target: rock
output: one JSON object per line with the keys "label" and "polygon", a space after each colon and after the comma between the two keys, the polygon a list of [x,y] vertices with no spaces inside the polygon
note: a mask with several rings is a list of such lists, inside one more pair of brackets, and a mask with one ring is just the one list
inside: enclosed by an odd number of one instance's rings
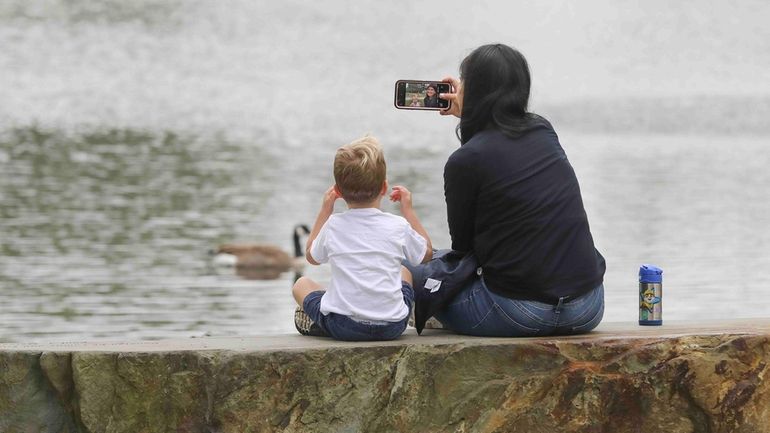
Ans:
{"label": "rock", "polygon": [[532,432],[764,432],[770,424],[770,383],[766,380],[770,358],[770,320],[704,329],[665,327],[650,331],[631,326],[614,329],[603,324],[597,332],[585,336],[526,339],[498,339],[455,336],[441,331],[426,331],[427,336],[407,335],[392,343],[342,343],[327,339],[290,336],[252,338],[204,338],[179,341],[108,345],[95,348],[88,344],[69,346],[41,345],[36,353],[30,345],[0,345],[0,431],[93,432]]}
{"label": "rock", "polygon": [[206,370],[201,368],[199,354],[191,352],[152,354],[140,353],[100,353],[82,352],[74,354],[72,363],[74,385],[79,397],[80,410],[77,414],[86,430],[90,432],[188,431],[193,432],[205,431],[207,407]]}
{"label": "rock", "polygon": [[45,377],[57,393],[59,400],[66,402],[71,400],[73,388],[71,358],[71,354],[67,353],[60,353],[46,352],[41,354],[40,359],[40,366]]}
{"label": "rock", "polygon": [[67,408],[43,374],[40,361],[40,354],[27,352],[7,352],[0,350],[0,432],[60,432],[64,433],[77,432],[76,424]]}

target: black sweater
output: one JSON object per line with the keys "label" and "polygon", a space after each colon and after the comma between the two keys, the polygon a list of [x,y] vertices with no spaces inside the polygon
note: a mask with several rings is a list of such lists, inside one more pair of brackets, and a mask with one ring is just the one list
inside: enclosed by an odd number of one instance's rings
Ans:
{"label": "black sweater", "polygon": [[489,290],[508,298],[536,300],[555,304],[560,296],[573,297],[586,293],[603,282],[606,263],[594,246],[577,179],[552,127],[544,121],[520,137],[512,139],[495,130],[486,130],[478,133],[451,155],[445,167],[445,193],[452,248],[461,251],[475,251],[483,270],[484,279]]}

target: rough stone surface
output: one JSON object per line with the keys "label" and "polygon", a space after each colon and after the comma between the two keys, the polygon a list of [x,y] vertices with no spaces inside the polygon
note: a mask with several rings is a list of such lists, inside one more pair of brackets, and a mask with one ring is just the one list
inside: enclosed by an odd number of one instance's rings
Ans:
{"label": "rough stone surface", "polygon": [[770,432],[770,381],[766,380],[770,358],[770,319],[715,324],[701,329],[685,324],[648,329],[631,326],[604,325],[587,336],[531,339],[502,339],[463,337],[431,330],[425,338],[410,334],[394,342],[359,344],[296,336],[178,340],[166,342],[0,345],[0,432],[546,432]]}

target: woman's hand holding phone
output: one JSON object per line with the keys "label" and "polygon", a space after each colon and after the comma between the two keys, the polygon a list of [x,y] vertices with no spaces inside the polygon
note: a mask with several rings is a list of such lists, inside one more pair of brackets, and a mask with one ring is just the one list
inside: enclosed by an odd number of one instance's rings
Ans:
{"label": "woman's hand holding phone", "polygon": [[454,93],[441,93],[439,97],[450,101],[450,105],[449,108],[440,110],[440,115],[453,115],[459,118],[461,117],[462,109],[462,83],[459,79],[452,77],[446,77],[441,81],[449,84],[454,88]]}

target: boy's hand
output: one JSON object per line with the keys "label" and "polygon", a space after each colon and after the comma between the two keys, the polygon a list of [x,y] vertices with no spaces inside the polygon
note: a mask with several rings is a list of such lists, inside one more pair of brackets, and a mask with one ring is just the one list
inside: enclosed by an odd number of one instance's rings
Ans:
{"label": "boy's hand", "polygon": [[333,212],[334,206],[336,199],[340,198],[334,186],[331,186],[324,194],[322,204],[322,209],[328,211],[329,213]]}
{"label": "boy's hand", "polygon": [[319,263],[312,256],[310,252],[314,239],[315,240],[323,226],[333,213],[335,200],[340,197],[337,192],[334,185],[324,193],[321,208],[311,231],[307,238],[306,244],[305,255],[308,262],[314,265],[318,265]]}
{"label": "boy's hand", "polygon": [[392,187],[392,191],[390,195],[390,200],[396,202],[396,201],[400,202],[400,205],[402,212],[406,209],[412,209],[412,195],[410,191],[405,187],[397,185]]}
{"label": "boy's hand", "polygon": [[416,214],[412,208],[412,194],[406,187],[396,185],[398,186],[393,186],[392,191],[389,197],[391,201],[396,201],[400,202],[402,215],[414,230],[425,239],[427,243],[425,256],[423,258],[422,263],[428,262],[432,257],[432,245],[429,237],[426,231],[420,222]]}

